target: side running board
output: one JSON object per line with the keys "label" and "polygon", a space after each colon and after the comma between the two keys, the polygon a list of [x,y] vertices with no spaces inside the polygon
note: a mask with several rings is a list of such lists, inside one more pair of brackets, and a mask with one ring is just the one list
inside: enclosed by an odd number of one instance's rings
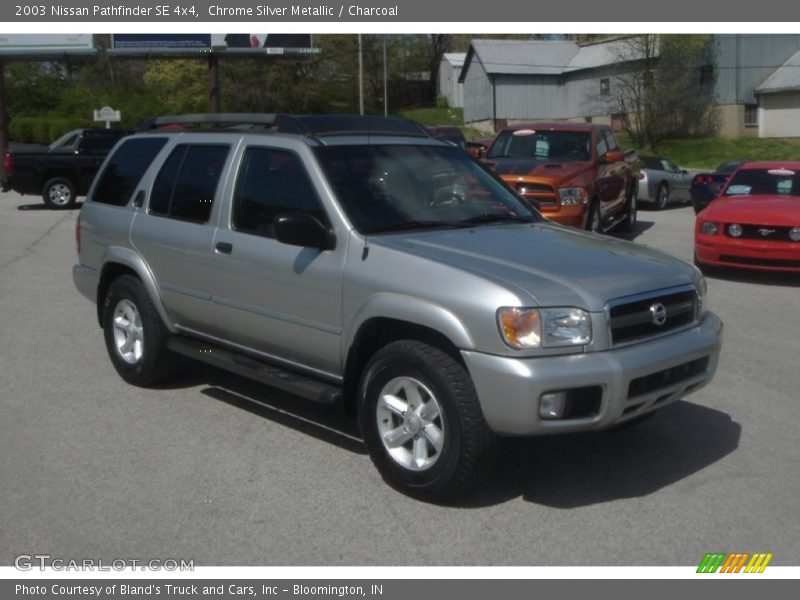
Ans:
{"label": "side running board", "polygon": [[315,402],[330,405],[340,402],[342,398],[342,388],[309,377],[227,349],[183,336],[172,335],[167,342],[167,347],[174,352],[249,378]]}

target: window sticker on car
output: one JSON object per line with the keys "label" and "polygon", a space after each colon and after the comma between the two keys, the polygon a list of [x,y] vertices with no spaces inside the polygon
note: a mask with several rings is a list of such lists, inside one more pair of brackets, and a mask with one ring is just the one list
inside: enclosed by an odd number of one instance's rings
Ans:
{"label": "window sticker on car", "polygon": [[545,140],[537,140],[535,150],[535,156],[540,157],[547,157],[549,154],[549,143]]}
{"label": "window sticker on car", "polygon": [[771,175],[791,177],[795,175],[795,171],[787,169],[769,169],[767,173]]}
{"label": "window sticker on car", "polygon": [[750,193],[752,187],[747,185],[731,185],[726,192],[727,195],[746,195]]}
{"label": "window sticker on car", "polygon": [[793,186],[793,179],[784,179],[786,180],[781,180],[777,182],[777,193],[782,195],[786,195],[791,194]]}
{"label": "window sticker on car", "polygon": [[514,136],[528,136],[533,135],[537,132],[536,131],[531,129],[523,129],[515,131],[511,134]]}

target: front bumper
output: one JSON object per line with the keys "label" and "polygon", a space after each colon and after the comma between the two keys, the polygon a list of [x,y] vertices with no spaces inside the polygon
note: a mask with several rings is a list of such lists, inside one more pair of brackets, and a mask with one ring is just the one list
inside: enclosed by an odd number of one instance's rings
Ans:
{"label": "front bumper", "polygon": [[[462,355],[473,380],[483,413],[491,429],[497,433],[509,435],[538,435],[603,429],[664,406],[701,388],[711,380],[716,370],[721,346],[722,321],[712,313],[706,313],[697,326],[664,337],[608,351],[551,357],[518,359],[462,350]],[[593,386],[599,386],[602,390],[599,408],[592,416],[559,420],[544,420],[539,417],[539,402],[543,393]],[[680,367],[690,364],[703,366],[699,371],[680,378]]]}
{"label": "front bumper", "polygon": [[695,254],[697,260],[700,264],[767,271],[787,271],[800,272],[800,242],[785,242],[765,241],[741,238],[737,239],[722,235],[713,235],[697,234],[695,244]]}

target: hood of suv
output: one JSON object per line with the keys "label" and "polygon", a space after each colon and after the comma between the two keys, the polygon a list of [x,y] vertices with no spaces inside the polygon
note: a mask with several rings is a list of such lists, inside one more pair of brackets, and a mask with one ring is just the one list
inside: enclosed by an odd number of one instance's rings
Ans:
{"label": "hood of suv", "polygon": [[550,182],[557,187],[564,183],[572,180],[591,167],[591,163],[573,162],[567,162],[563,163],[550,160],[520,159],[487,159],[486,164],[505,180],[514,181],[518,179],[533,178]]}
{"label": "hood of suv", "polygon": [[515,292],[522,291],[529,293],[533,304],[541,306],[573,306],[599,312],[609,299],[696,282],[696,270],[688,263],[668,255],[633,243],[600,236],[548,223],[544,224],[495,225],[453,230],[425,231],[371,236],[370,243],[417,256],[486,278]]}

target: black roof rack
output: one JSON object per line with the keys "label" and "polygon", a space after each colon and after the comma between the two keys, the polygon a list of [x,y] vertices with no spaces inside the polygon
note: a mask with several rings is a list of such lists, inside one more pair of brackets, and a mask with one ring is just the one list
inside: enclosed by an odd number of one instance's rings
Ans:
{"label": "black roof rack", "polygon": [[139,127],[139,131],[145,131],[172,126],[184,126],[188,125],[199,126],[227,127],[236,126],[249,126],[255,128],[270,128],[274,126],[277,114],[271,113],[200,113],[196,114],[173,115],[156,117],[146,120]]}
{"label": "black roof rack", "polygon": [[150,119],[142,123],[139,131],[149,131],[157,129],[193,127],[206,128],[268,129],[282,132],[313,136],[354,135],[392,135],[422,137],[430,137],[422,125],[408,119],[367,115],[338,114],[316,115],[297,115],[266,113],[209,113],[207,114],[195,114],[163,116]]}
{"label": "black roof rack", "polygon": [[420,124],[404,118],[376,116],[370,115],[335,114],[319,115],[288,115],[280,114],[275,117],[278,131],[306,134],[317,136],[336,135],[395,135],[421,137],[429,137],[428,133]]}

